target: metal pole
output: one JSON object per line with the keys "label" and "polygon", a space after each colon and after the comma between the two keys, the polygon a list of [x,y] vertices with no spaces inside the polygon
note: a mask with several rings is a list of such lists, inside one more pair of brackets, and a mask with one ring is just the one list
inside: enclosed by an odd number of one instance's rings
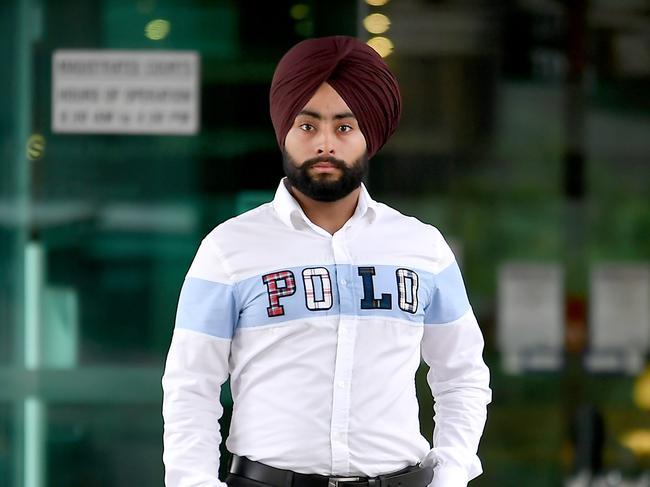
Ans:
{"label": "metal pole", "polygon": [[[13,71],[15,76],[14,151],[15,196],[12,204],[14,208],[16,237],[14,251],[14,278],[15,288],[13,334],[14,371],[25,370],[27,364],[27,322],[31,320],[27,311],[30,287],[25,267],[28,259],[27,250],[29,240],[31,216],[31,178],[29,162],[26,153],[26,143],[32,128],[32,46],[34,29],[33,25],[35,6],[31,0],[15,0],[16,51]],[[41,487],[43,478],[42,455],[33,452],[41,452],[44,445],[41,436],[43,424],[42,419],[43,407],[36,398],[25,398],[22,394],[14,396],[14,423],[15,427],[13,447],[14,467],[14,487]]]}

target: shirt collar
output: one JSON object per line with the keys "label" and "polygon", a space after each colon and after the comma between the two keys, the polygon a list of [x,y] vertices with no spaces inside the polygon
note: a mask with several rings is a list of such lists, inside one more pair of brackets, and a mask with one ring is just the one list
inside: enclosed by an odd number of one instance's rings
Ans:
{"label": "shirt collar", "polygon": [[[302,219],[304,223],[310,223],[299,204],[289,191],[285,185],[286,177],[280,181],[272,203],[275,210],[280,219],[287,225],[296,229],[296,223]],[[359,196],[357,206],[351,220],[355,220],[364,218],[368,218],[369,222],[373,222],[376,217],[377,211],[377,202],[371,198],[364,184],[361,183]]]}

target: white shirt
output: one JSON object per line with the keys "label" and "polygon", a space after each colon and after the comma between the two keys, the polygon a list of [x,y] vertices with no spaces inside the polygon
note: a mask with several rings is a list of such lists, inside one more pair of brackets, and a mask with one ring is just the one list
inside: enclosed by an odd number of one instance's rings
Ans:
{"label": "white shirt", "polygon": [[[483,338],[466,296],[462,278],[450,248],[437,229],[372,200],[362,184],[356,212],[334,236],[311,222],[281,181],[273,201],[220,224],[204,238],[185,279],[179,299],[175,328],[163,377],[164,455],[166,487],[226,487],[218,478],[220,433],[218,423],[223,410],[219,400],[221,386],[230,375],[234,410],[226,446],[231,453],[295,472],[342,476],[378,476],[421,462],[434,465],[433,487],[463,487],[483,470],[476,454],[486,418],[486,406],[490,401],[489,372],[482,359]],[[414,378],[422,357],[431,368],[427,377],[435,402],[434,447],[421,435]]]}

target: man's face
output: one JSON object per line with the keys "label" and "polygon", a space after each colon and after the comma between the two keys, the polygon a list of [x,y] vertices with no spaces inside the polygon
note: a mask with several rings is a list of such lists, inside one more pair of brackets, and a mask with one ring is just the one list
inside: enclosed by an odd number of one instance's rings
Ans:
{"label": "man's face", "polygon": [[335,201],[344,197],[358,187],[367,172],[368,164],[366,141],[351,110],[337,92],[328,83],[323,83],[295,119],[285,139],[283,154],[283,168],[290,183],[306,196],[319,201]]}

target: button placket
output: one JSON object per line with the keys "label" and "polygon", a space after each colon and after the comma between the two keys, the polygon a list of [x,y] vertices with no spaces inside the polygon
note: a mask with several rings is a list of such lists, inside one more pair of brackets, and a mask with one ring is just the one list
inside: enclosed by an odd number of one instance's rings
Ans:
{"label": "button placket", "polygon": [[350,409],[350,388],[356,336],[354,319],[355,313],[353,307],[354,300],[351,289],[351,260],[343,242],[342,234],[335,234],[332,239],[332,248],[337,271],[337,285],[340,303],[340,312],[335,366],[332,391],[333,397],[332,403],[331,438],[332,464],[332,471],[349,471],[349,451],[348,436]]}
{"label": "button placket", "polygon": [[349,467],[349,451],[348,436],[351,394],[350,387],[352,371],[355,337],[354,328],[349,320],[342,319],[340,323],[334,378],[331,431],[332,445],[332,471],[347,471]]}

